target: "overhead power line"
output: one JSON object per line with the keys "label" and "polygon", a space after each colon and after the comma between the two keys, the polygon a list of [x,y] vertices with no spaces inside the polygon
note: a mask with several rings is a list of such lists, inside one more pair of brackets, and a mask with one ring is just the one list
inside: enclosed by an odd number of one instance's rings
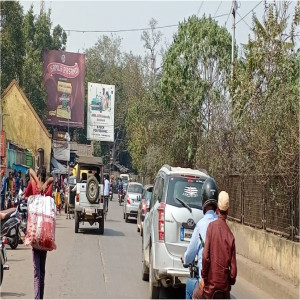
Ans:
{"label": "overhead power line", "polygon": [[204,3],[204,0],[202,0],[201,3],[201,4],[198,10],[196,15],[198,16],[198,14],[199,14]]}
{"label": "overhead power line", "polygon": [[216,16],[217,12],[218,12],[221,5],[223,1],[220,1],[219,5],[214,15],[214,18]]}
{"label": "overhead power line", "polygon": [[[140,28],[128,29],[110,30],[86,30],[68,29],[64,29],[64,31],[69,32],[88,33],[112,33],[127,32],[142,31],[146,30],[150,30],[153,28],[149,27],[146,27],[148,28]],[[155,27],[155,29],[160,29],[174,27],[178,27],[179,24],[173,24],[175,25],[171,25],[159,26]],[[215,16],[212,18],[218,18],[228,15],[226,14],[222,14],[222,15]]]}
{"label": "overhead power line", "polygon": [[242,18],[242,16],[238,13],[240,12],[236,11],[239,16],[241,19],[242,20],[243,20],[244,23],[251,29],[252,29],[250,25],[243,19]]}
{"label": "overhead power line", "polygon": [[[243,20],[244,20],[244,18],[248,16],[251,12],[255,10],[257,6],[258,7],[263,1],[264,0],[261,1],[252,9],[243,17],[238,21],[237,21],[236,25]],[[249,26],[248,23],[247,25]]]}

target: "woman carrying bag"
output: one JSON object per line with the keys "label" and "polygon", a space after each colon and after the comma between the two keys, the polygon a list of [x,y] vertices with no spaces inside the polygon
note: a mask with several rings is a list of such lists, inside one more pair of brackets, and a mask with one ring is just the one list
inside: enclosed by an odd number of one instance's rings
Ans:
{"label": "woman carrying bag", "polygon": [[[34,274],[34,285],[35,299],[43,299],[45,278],[45,268],[46,262],[47,250],[43,250],[37,249],[32,245],[33,258]],[[32,196],[37,195],[52,196],[52,188],[53,178],[51,177],[46,180],[46,169],[44,166],[38,170],[37,174],[30,168],[30,181],[32,185]],[[27,244],[33,244],[30,240]],[[26,238],[30,239],[29,234]]]}

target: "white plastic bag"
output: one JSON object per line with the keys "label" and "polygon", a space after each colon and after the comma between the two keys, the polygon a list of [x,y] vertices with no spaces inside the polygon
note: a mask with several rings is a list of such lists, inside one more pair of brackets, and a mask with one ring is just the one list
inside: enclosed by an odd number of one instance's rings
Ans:
{"label": "white plastic bag", "polygon": [[50,251],[56,249],[55,238],[56,216],[56,209],[55,202],[53,198],[49,196],[38,195],[34,195],[29,197],[28,202],[28,212],[27,231],[25,239],[25,245],[31,245],[34,249],[45,250]]}

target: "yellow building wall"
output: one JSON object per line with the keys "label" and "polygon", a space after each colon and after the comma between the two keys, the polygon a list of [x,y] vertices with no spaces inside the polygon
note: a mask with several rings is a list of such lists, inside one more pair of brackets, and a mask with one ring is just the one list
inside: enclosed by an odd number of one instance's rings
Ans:
{"label": "yellow building wall", "polygon": [[44,149],[44,164],[48,172],[50,169],[51,143],[51,135],[44,126],[30,104],[28,106],[28,101],[18,85],[14,84],[4,92],[2,100],[2,105],[3,121],[2,128],[6,133],[6,139],[11,142],[22,148],[27,149],[35,156],[35,166],[37,166],[38,150],[40,148]]}

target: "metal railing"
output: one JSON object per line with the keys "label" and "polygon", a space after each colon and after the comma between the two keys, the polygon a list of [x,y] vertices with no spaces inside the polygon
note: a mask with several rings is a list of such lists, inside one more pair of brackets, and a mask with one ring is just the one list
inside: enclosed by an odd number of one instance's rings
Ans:
{"label": "metal railing", "polygon": [[292,187],[288,187],[281,176],[275,176],[265,177],[254,175],[231,175],[227,176],[214,176],[218,185],[219,191],[224,190],[228,192],[230,197],[230,201],[229,218],[238,222],[271,232],[281,235],[294,241],[299,241],[299,180],[297,185]]}

